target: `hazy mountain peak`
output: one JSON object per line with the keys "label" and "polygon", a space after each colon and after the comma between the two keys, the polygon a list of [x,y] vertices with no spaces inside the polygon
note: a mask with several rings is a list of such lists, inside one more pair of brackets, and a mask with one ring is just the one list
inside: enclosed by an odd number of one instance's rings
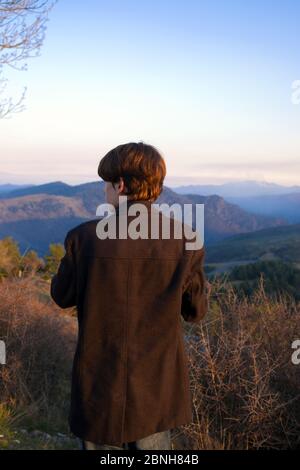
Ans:
{"label": "hazy mountain peak", "polygon": [[172,189],[180,194],[188,194],[211,195],[216,194],[223,197],[246,197],[281,194],[285,194],[295,192],[300,192],[300,186],[283,186],[276,183],[252,180],[245,180],[243,181],[231,182],[218,185],[205,185],[201,184],[197,185],[190,185],[174,187]]}

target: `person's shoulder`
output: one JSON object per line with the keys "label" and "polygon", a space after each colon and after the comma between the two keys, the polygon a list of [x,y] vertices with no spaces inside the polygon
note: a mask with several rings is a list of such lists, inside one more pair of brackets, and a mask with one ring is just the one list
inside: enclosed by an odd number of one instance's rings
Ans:
{"label": "person's shoulder", "polygon": [[90,219],[86,221],[82,222],[68,231],[66,235],[66,239],[71,240],[80,240],[85,237],[92,233],[95,233],[97,223],[98,223],[100,219],[99,218],[97,219]]}

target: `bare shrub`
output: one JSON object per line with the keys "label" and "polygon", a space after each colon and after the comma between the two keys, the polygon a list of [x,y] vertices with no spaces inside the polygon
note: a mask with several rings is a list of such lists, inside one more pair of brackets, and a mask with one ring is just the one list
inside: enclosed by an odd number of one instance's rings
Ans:
{"label": "bare shrub", "polygon": [[[263,280],[251,299],[238,295],[230,283],[217,281],[212,284],[208,317],[199,324],[183,323],[188,339],[186,345],[189,360],[193,409],[193,422],[173,431],[173,439],[178,438],[179,447],[193,450],[200,449],[227,449],[296,448],[300,446],[300,380],[299,367],[291,362],[291,343],[299,337],[299,305],[287,295],[275,300],[266,296]],[[32,275],[25,278],[5,279],[0,283],[0,338],[7,343],[7,365],[0,368],[0,404],[7,423],[14,415],[14,420],[31,418],[34,429],[44,419],[46,429],[67,430],[67,415],[69,404],[70,374],[77,328],[75,319],[67,311],[62,312],[47,296],[48,283],[37,276]],[[9,407],[14,414],[6,414]]]}
{"label": "bare shrub", "polygon": [[300,307],[288,296],[281,296],[279,300],[272,300],[265,294],[263,277],[252,298],[238,296],[231,285],[220,281],[213,283],[210,305],[210,311],[206,321],[192,326],[186,324],[189,339],[187,345],[190,368],[194,418],[193,423],[184,427],[183,438],[184,446],[190,449],[206,449],[295,448],[300,446],[300,378],[299,369],[291,361],[291,344],[299,335]]}
{"label": "bare shrub", "polygon": [[51,302],[42,301],[39,295],[39,284],[34,276],[20,279],[6,279],[0,283],[0,338],[6,342],[7,364],[0,367],[0,390],[1,404],[8,407],[27,410],[28,414],[33,416],[42,415],[52,420],[54,409],[58,417],[63,409],[67,410],[70,374],[76,333],[76,324],[72,317],[67,317]]}

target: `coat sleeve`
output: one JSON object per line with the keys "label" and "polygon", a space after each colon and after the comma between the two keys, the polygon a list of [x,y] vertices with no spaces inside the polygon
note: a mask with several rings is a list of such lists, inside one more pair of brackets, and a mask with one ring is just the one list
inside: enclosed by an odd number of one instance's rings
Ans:
{"label": "coat sleeve", "polygon": [[208,298],[205,287],[206,279],[203,266],[205,251],[204,246],[198,250],[194,250],[192,254],[189,273],[183,287],[181,310],[181,314],[185,321],[197,323],[201,321],[206,314],[208,309]]}
{"label": "coat sleeve", "polygon": [[58,305],[62,308],[66,308],[71,307],[76,305],[76,269],[74,251],[74,244],[70,235],[70,230],[66,235],[64,243],[65,251],[65,255],[61,258],[59,267],[57,273],[53,277],[51,281],[51,286],[50,290],[51,296],[54,301]]}

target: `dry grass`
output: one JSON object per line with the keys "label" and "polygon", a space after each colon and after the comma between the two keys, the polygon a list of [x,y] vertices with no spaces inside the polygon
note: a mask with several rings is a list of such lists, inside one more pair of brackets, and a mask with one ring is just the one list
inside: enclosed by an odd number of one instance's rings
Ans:
{"label": "dry grass", "polygon": [[1,405],[14,412],[19,411],[20,421],[25,419],[36,429],[39,425],[48,429],[52,426],[56,428],[62,426],[66,418],[61,412],[66,411],[68,406],[69,383],[74,343],[76,336],[76,324],[73,318],[67,316],[49,300],[41,290],[40,281],[34,275],[23,278],[6,279],[0,283],[0,338],[5,341],[7,353],[7,364],[0,367],[0,387]]}
{"label": "dry grass", "polygon": [[282,296],[276,300],[269,299],[265,294],[263,278],[251,299],[237,295],[230,283],[214,282],[210,305],[210,310],[207,320],[199,325],[187,326],[189,333],[193,335],[188,345],[193,403],[194,419],[192,424],[184,427],[182,443],[189,449],[252,449],[271,448],[280,449],[300,447],[300,366],[294,365],[291,361],[292,350],[291,345],[294,340],[300,337],[300,307],[289,296]]}
{"label": "dry grass", "polygon": [[[217,280],[213,285],[208,316],[200,325],[184,324],[190,339],[186,346],[189,358],[194,417],[193,423],[172,432],[176,448],[201,449],[300,448],[300,367],[291,364],[292,342],[300,337],[299,325],[300,307],[290,297],[282,297],[274,301],[266,296],[262,282],[252,299],[238,296],[232,285]],[[5,340],[7,347],[7,366],[0,366],[0,427],[8,436],[11,427],[19,423],[28,429],[68,432],[67,417],[69,404],[70,374],[76,334],[76,323],[70,312],[59,309],[47,296],[48,284],[37,276],[32,275],[25,278],[5,279],[0,284],[0,338]]]}

